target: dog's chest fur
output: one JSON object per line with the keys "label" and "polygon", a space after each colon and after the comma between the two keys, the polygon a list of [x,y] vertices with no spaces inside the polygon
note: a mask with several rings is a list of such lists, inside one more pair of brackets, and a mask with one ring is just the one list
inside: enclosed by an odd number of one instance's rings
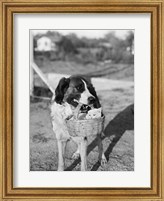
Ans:
{"label": "dog's chest fur", "polygon": [[67,103],[63,103],[62,105],[58,104],[55,101],[51,106],[51,114],[52,120],[53,130],[56,135],[57,140],[67,140],[71,137],[70,136],[68,132],[65,120],[69,117],[73,115],[73,111],[74,109],[71,105]]}

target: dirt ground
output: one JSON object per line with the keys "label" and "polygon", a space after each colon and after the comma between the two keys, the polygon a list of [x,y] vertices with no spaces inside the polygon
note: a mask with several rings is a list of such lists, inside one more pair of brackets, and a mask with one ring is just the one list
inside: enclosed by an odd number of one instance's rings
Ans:
{"label": "dirt ground", "polygon": [[[105,136],[103,140],[104,149],[107,160],[107,166],[101,167],[98,161],[97,139],[89,138],[88,143],[88,157],[87,161],[88,167],[88,171],[134,171],[134,104],[134,90],[133,86],[131,86],[124,88],[120,86],[120,87],[108,90],[99,90],[98,95],[100,99],[106,119],[104,132]],[[57,160],[58,156],[57,143],[55,136],[52,130],[50,115],[49,102],[47,101],[38,102],[32,101],[30,105],[30,171],[57,171]],[[80,171],[80,160],[78,159],[74,161],[71,157],[76,150],[76,144],[71,141],[67,144],[66,159],[66,171]]]}

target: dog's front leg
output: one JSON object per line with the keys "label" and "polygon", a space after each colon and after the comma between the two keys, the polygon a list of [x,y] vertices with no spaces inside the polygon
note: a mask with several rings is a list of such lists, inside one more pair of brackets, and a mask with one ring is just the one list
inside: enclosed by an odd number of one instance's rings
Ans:
{"label": "dog's front leg", "polygon": [[81,171],[86,171],[87,169],[87,137],[82,137],[80,144],[80,149],[81,163]]}
{"label": "dog's front leg", "polygon": [[65,157],[65,150],[67,141],[63,141],[59,140],[57,141],[58,147],[58,171],[64,171],[65,163],[64,159]]}

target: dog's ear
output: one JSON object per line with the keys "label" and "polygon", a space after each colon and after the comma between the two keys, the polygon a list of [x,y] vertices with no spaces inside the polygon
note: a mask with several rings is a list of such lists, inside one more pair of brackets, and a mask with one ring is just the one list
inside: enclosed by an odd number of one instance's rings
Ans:
{"label": "dog's ear", "polygon": [[62,79],[60,80],[58,85],[55,91],[55,99],[56,103],[61,104],[63,100],[64,96],[65,93],[69,86],[70,79],[68,78],[62,77],[64,78],[60,78]]}
{"label": "dog's ear", "polygon": [[89,91],[96,99],[95,103],[94,104],[95,109],[96,108],[100,108],[101,106],[100,101],[99,103],[99,99],[95,90],[95,89],[91,83],[90,82],[87,86],[87,87]]}

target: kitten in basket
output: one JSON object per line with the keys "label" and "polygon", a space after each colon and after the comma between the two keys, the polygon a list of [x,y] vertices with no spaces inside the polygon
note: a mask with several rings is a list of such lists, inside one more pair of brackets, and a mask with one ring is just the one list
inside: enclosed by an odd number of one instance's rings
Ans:
{"label": "kitten in basket", "polygon": [[[51,105],[51,114],[52,120],[53,130],[56,135],[58,148],[58,171],[63,171],[65,167],[64,161],[65,155],[66,144],[71,138],[78,146],[78,150],[71,156],[75,159],[80,156],[81,160],[81,171],[87,171],[87,136],[71,136],[68,130],[66,122],[68,119],[75,118],[73,117],[79,107],[79,113],[78,120],[88,119],[99,118],[103,115],[100,103],[94,88],[92,84],[86,79],[80,76],[72,76],[68,78],[62,78],[59,82],[57,87],[55,91],[55,96],[54,100]],[[103,166],[106,162],[106,158],[103,152],[103,147],[101,137],[102,133],[98,133],[98,140],[99,160]]]}
{"label": "kitten in basket", "polygon": [[[93,107],[92,105],[88,105],[87,110],[83,111],[82,109],[81,111],[81,106],[82,108],[85,107],[82,103],[79,102],[78,105],[79,103],[78,107],[80,107],[80,111],[79,112],[78,117],[76,117],[76,114],[73,115],[67,118],[67,119],[71,119],[78,118],[78,120],[84,120],[97,118],[101,118],[102,114],[103,116],[102,109],[101,107],[97,109],[98,108],[93,108]],[[75,111],[74,109],[74,113],[75,113],[76,109]]]}

